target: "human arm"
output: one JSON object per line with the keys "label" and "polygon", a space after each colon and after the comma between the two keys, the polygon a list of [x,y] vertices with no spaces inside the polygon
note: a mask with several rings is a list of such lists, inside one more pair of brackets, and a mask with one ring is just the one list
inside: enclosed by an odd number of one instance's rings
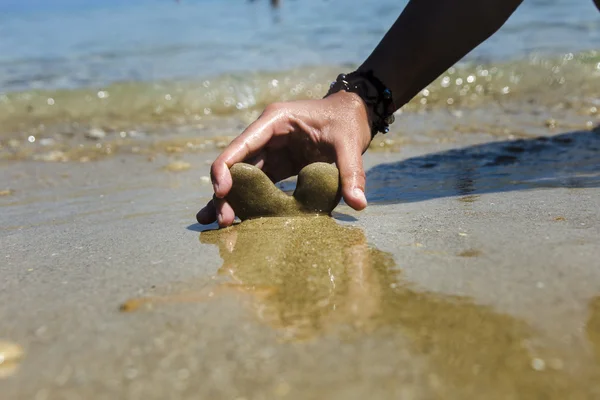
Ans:
{"label": "human arm", "polygon": [[402,13],[366,61],[359,67],[359,71],[371,71],[392,91],[395,105],[399,109],[427,85],[499,29],[519,6],[523,0],[411,0]]}
{"label": "human arm", "polygon": [[[224,198],[231,188],[232,180],[228,168],[239,161],[251,162],[263,169],[272,180],[277,181],[295,175],[303,166],[316,161],[335,162],[340,170],[343,197],[346,203],[358,211],[368,205],[364,194],[365,176],[361,155],[367,149],[371,139],[370,123],[365,103],[355,93],[339,92],[320,100],[308,100],[270,105],[262,115],[228,146],[212,165],[211,173],[216,199],[197,214],[199,223],[210,223],[217,219],[220,226],[232,225],[235,215],[234,211]],[[370,71],[392,91],[396,108],[401,107],[435,78],[501,27],[522,0],[411,0],[398,19],[373,52],[360,67],[359,71]]]}

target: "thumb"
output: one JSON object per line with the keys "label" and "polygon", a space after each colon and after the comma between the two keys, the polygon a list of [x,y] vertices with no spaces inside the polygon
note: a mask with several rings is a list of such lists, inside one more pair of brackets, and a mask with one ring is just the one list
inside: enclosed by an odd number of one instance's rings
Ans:
{"label": "thumb", "polygon": [[366,179],[362,159],[362,153],[357,143],[347,143],[342,143],[336,148],[337,166],[340,172],[342,191],[342,195],[346,203],[355,210],[363,210],[367,205],[367,200],[364,192]]}

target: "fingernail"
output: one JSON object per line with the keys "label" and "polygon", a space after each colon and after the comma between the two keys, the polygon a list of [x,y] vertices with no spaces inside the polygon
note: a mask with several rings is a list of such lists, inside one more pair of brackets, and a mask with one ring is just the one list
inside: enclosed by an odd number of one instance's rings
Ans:
{"label": "fingernail", "polygon": [[359,200],[365,204],[367,203],[366,197],[364,192],[359,188],[355,188],[353,191],[354,196]]}
{"label": "fingernail", "polygon": [[222,226],[223,220],[222,216],[219,212],[217,215],[217,222],[219,226]]}
{"label": "fingernail", "polygon": [[216,182],[214,183],[213,184],[213,189],[215,193],[216,194],[219,188],[218,184]]}

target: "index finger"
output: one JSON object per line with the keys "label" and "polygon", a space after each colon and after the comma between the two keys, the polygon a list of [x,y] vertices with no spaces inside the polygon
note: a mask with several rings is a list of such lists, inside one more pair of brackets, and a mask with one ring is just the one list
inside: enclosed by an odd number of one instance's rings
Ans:
{"label": "index finger", "polygon": [[280,118],[281,114],[264,112],[256,121],[251,124],[237,137],[233,140],[217,158],[212,165],[211,170],[211,177],[215,194],[218,198],[222,198],[226,196],[230,190],[232,185],[232,180],[229,168],[237,162],[241,162],[255,155],[267,144],[274,134],[275,130],[274,126]]}

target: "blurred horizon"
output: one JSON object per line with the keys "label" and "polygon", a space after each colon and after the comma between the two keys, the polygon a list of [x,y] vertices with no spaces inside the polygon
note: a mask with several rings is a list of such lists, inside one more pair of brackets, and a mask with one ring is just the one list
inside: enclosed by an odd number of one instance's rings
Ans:
{"label": "blurred horizon", "polygon": [[[84,8],[88,9],[93,8],[101,8],[110,7],[111,5],[136,4],[146,4],[154,2],[159,3],[168,1],[175,2],[175,0],[130,0],[126,1],[120,0],[103,0],[102,2],[90,3],[89,0],[53,0],[50,2],[42,0],[3,0],[0,4],[0,11],[4,11],[8,10],[15,11],[29,11],[33,12],[41,10],[63,9],[66,8]],[[195,0],[186,0],[190,2]]]}

